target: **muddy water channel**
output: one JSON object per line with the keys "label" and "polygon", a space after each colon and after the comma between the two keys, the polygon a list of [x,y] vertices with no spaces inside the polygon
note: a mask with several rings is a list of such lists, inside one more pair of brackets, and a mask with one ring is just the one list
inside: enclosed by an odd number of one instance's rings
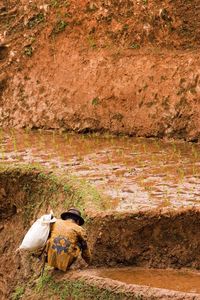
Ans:
{"label": "muddy water channel", "polygon": [[161,140],[153,139],[122,137],[117,137],[109,135],[78,135],[67,133],[60,134],[55,132],[33,131],[13,131],[1,131],[0,136],[0,161],[10,163],[18,162],[21,163],[34,163],[51,168],[66,172],[87,180],[101,190],[107,198],[111,209],[119,210],[139,209],[151,207],[165,207],[200,206],[200,145],[183,142],[166,142]]}
{"label": "muddy water channel", "polygon": [[170,290],[200,294],[200,273],[196,272],[193,272],[185,270],[178,271],[174,270],[161,270],[137,268],[123,268],[121,269],[106,269],[94,270],[92,274],[102,277],[120,281],[124,282],[128,284],[144,285],[158,288],[162,288]]}

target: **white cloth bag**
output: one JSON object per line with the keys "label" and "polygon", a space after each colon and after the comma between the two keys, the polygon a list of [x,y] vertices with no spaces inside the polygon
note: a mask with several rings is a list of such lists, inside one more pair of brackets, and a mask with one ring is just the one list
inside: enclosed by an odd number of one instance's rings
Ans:
{"label": "white cloth bag", "polygon": [[50,229],[50,224],[56,222],[56,218],[51,219],[52,214],[46,214],[48,215],[44,215],[34,222],[24,237],[24,238],[21,244],[17,250],[24,249],[22,250],[27,250],[31,251],[36,250],[43,247],[47,241],[49,235]]}

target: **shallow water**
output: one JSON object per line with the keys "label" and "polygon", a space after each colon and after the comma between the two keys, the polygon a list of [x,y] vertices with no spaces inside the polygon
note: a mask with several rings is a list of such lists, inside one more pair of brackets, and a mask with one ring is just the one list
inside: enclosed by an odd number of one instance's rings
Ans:
{"label": "shallow water", "polygon": [[132,284],[149,286],[151,287],[162,288],[170,290],[186,292],[195,293],[200,293],[200,273],[196,271],[195,272],[178,270],[164,270],[154,269],[132,268],[123,268],[119,269],[101,269],[92,271],[89,273],[97,276],[107,278],[124,282],[128,284]]}
{"label": "shallow water", "polygon": [[75,175],[88,181],[93,184],[105,194],[110,204],[111,209],[121,210],[138,209],[153,207],[167,207],[200,206],[200,145],[183,142],[165,142],[161,140],[153,139],[122,137],[116,137],[109,135],[80,135],[65,133],[60,134],[55,132],[33,131],[11,131],[0,131],[0,161],[10,163],[16,162],[29,163],[35,163]]}

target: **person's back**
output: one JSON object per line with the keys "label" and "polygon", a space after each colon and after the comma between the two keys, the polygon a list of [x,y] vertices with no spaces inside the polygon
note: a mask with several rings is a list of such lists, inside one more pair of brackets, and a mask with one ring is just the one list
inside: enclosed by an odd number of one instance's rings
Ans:
{"label": "person's back", "polygon": [[84,260],[89,264],[90,258],[90,252],[87,243],[87,239],[85,230],[80,226],[79,227],[78,223],[74,220],[70,218],[65,220],[58,219],[52,226],[51,235],[47,243],[47,248],[46,246],[47,254],[47,261],[49,265],[60,270],[65,271],[76,260],[80,253],[81,253]]}

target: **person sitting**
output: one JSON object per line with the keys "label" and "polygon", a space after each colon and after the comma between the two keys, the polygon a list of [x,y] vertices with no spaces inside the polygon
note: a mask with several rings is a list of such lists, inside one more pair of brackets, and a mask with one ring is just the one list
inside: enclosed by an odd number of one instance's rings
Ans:
{"label": "person sitting", "polygon": [[81,214],[79,210],[75,208],[70,208],[67,212],[63,212],[60,217],[62,218],[57,220],[52,226],[49,238],[46,245],[46,249],[47,261],[48,265],[60,270],[65,271],[75,262],[78,257],[80,253],[85,262],[89,264],[91,259],[91,254],[88,246],[86,232],[81,226],[84,224],[84,220],[81,216]]}

